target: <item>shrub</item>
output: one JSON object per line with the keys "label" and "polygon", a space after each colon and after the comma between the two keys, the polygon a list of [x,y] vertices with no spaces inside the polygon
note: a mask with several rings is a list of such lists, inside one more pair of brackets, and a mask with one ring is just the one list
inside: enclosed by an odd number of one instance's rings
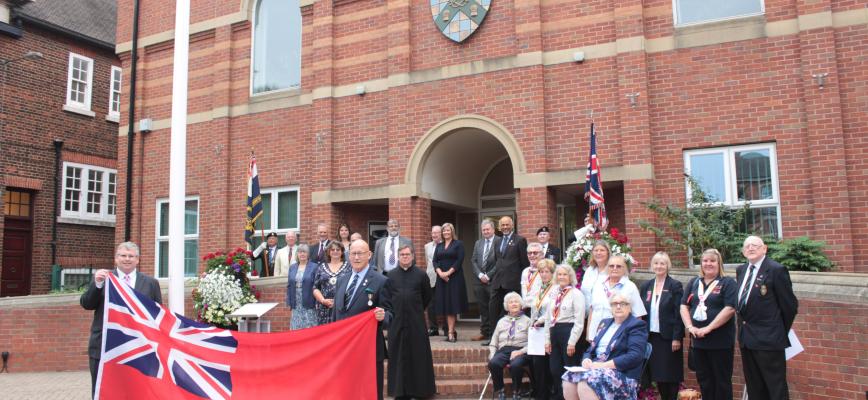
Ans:
{"label": "shrub", "polygon": [[828,257],[823,250],[825,243],[812,240],[806,236],[787,239],[777,243],[768,243],[768,252],[767,256],[783,265],[790,271],[807,271],[820,272],[832,270],[834,268],[834,264]]}

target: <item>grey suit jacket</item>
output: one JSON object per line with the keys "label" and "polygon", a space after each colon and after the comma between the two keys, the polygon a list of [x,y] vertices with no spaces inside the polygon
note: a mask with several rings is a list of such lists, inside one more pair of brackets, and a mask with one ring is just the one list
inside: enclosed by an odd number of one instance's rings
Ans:
{"label": "grey suit jacket", "polygon": [[[383,308],[385,312],[385,319],[378,324],[377,335],[377,360],[382,361],[385,357],[385,341],[383,333],[383,328],[388,326],[392,319],[391,304],[388,292],[385,288],[388,277],[370,267],[362,279],[349,307],[345,307],[344,299],[352,274],[347,274],[338,279],[336,286],[334,307],[336,312],[336,320],[346,319],[377,307]],[[368,305],[369,297],[372,305]]]}
{"label": "grey suit jacket", "polygon": [[[103,325],[104,293],[105,285],[101,288],[97,288],[93,280],[89,286],[86,292],[81,295],[80,299],[80,303],[83,308],[89,310],[94,310],[94,316],[91,327],[91,333],[89,341],[88,352],[90,358],[99,359],[101,355],[102,335]],[[145,275],[136,270],[136,283],[134,289],[150,298],[158,303],[162,303],[162,296],[160,286],[158,281],[152,277]],[[111,272],[117,277],[117,268]]]}
{"label": "grey suit jacket", "polygon": [[496,237],[492,237],[489,251],[485,259],[483,259],[485,243],[485,238],[479,239],[475,243],[471,260],[475,276],[477,276],[481,273],[485,273],[489,278],[493,277],[496,270],[495,267],[495,245],[494,245]]}
{"label": "grey suit jacket", "polygon": [[[385,271],[385,265],[384,256],[387,250],[385,247],[388,242],[389,236],[381,238],[376,241],[374,255],[375,259],[373,264],[376,265],[377,271],[381,272],[381,273]],[[398,249],[402,246],[407,245],[412,246],[412,242],[410,238],[403,236],[399,235],[398,240]],[[396,266],[397,264],[397,255],[396,257]]]}

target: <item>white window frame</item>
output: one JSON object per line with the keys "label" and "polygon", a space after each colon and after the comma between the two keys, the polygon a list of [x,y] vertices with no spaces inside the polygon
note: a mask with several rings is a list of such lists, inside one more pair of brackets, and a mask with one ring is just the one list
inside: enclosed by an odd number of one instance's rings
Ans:
{"label": "white window frame", "polygon": [[[90,222],[101,223],[108,223],[113,226],[116,220],[117,202],[115,204],[115,214],[109,214],[109,196],[114,195],[117,200],[117,170],[113,169],[71,162],[63,162],[62,167],[61,174],[63,182],[62,186],[61,199],[59,222],[74,223],[86,223]],[[90,171],[103,172],[102,181],[100,207],[100,213],[91,213],[87,212],[87,184],[88,176]],[[79,207],[78,211],[68,211],[65,206],[68,186],[66,172],[68,167],[78,168],[82,168],[81,183],[78,194],[78,199]],[[109,190],[109,174],[115,174],[115,193],[112,194]]]}
{"label": "white window frame", "polygon": [[[164,277],[159,276],[160,270],[159,264],[160,256],[160,242],[168,242],[170,236],[160,236],[160,211],[162,204],[165,204],[169,202],[169,198],[160,198],[156,200],[155,217],[155,222],[154,273],[154,277],[158,279],[168,279],[168,276]],[[184,234],[184,243],[188,240],[195,240],[199,243],[199,239],[201,216],[201,202],[199,196],[186,196],[184,200],[185,205],[187,201],[196,200],[196,205],[197,221],[195,234]]]}
{"label": "white window frame", "polygon": [[[118,123],[120,118],[121,95],[122,85],[122,68],[117,66],[112,66],[111,68],[109,84],[108,111],[106,119],[113,122]],[[117,110],[113,110],[115,93],[118,97]],[[117,80],[114,79],[117,72]],[[115,84],[117,84],[117,90],[115,90]]]}
{"label": "white window frame", "polygon": [[[691,167],[691,156],[710,154],[723,154],[724,184],[725,198],[718,201],[713,204],[736,208],[742,207],[747,203],[753,208],[768,208],[775,205],[777,216],[777,233],[783,238],[781,207],[781,201],[779,191],[779,178],[775,143],[761,143],[757,144],[728,146],[684,151],[683,156],[684,169],[687,174],[692,176]],[[772,198],[746,201],[738,199],[737,179],[734,162],[736,153],[752,150],[767,150],[769,154],[772,185]],[[692,195],[688,184],[685,183],[686,197],[689,201]]]}
{"label": "white window frame", "polygon": [[[253,97],[276,94],[277,93],[291,92],[300,90],[302,74],[299,75],[299,84],[280,89],[261,91],[263,92],[254,92],[254,64],[256,44],[256,28],[257,20],[256,11],[259,5],[264,0],[255,0],[252,8],[251,27],[251,41],[249,63],[249,96]],[[300,32],[300,37],[301,45],[299,49],[299,66],[302,62],[302,51],[304,46],[303,41],[303,32]],[[299,8],[302,6],[302,1],[298,0]],[[303,15],[302,17],[302,24],[303,22]]]}
{"label": "white window frame", "polygon": [[720,18],[690,22],[686,23],[681,22],[678,15],[678,0],[672,0],[672,7],[674,26],[677,27],[685,27],[711,23],[732,20],[756,16],[765,14],[765,0],[756,0],[760,2],[760,12],[742,14]]}
{"label": "white window frame", "polygon": [[[91,109],[93,86],[93,82],[94,60],[88,57],[78,54],[70,52],[68,64],[67,85],[65,105],[63,107],[64,110],[92,117],[96,115]],[[87,70],[86,85],[84,97],[84,102],[80,102],[71,100],[73,76],[73,66],[76,59],[87,61],[89,66]]]}
{"label": "white window frame", "polygon": [[[299,232],[300,219],[301,215],[300,208],[301,194],[299,186],[289,186],[283,187],[267,188],[260,190],[260,195],[266,194],[270,195],[270,204],[271,210],[270,221],[270,227],[269,232],[274,232],[279,235],[283,235],[287,232],[291,230]],[[296,227],[287,227],[278,229],[278,213],[276,212],[277,208],[275,207],[277,198],[279,193],[287,192],[291,192],[294,191],[297,193],[296,200]]]}

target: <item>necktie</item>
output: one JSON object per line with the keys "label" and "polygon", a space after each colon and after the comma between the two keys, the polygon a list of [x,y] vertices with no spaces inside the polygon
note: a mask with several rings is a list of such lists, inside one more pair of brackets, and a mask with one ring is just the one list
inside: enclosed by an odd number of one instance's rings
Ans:
{"label": "necktie", "polygon": [[750,289],[750,282],[752,279],[753,274],[756,267],[750,264],[749,271],[746,275],[743,285],[742,293],[738,301],[738,310],[741,310],[746,302]]}
{"label": "necktie", "polygon": [[483,254],[483,260],[481,261],[485,262],[485,260],[487,260],[490,249],[490,240],[492,239],[486,239],[485,242]]}
{"label": "necktie", "polygon": [[126,274],[128,275],[124,275],[123,279],[128,286],[132,287],[132,285],[130,275]]}
{"label": "necktie", "polygon": [[391,241],[390,248],[389,264],[392,265],[396,264],[395,263],[396,259],[395,253],[396,255],[395,237],[391,237],[390,240]]}
{"label": "necktie", "polygon": [[504,235],[502,241],[500,248],[500,253],[503,254],[505,250],[511,235]]}
{"label": "necktie", "polygon": [[345,293],[344,300],[345,305],[344,306],[344,311],[348,310],[354,293],[357,285],[358,284],[359,274],[355,274],[347,289]]}
{"label": "necktie", "polygon": [[326,248],[325,242],[321,242],[318,254],[318,259],[321,261],[325,261],[323,258],[324,252],[325,246]]}
{"label": "necktie", "polygon": [[291,264],[292,264],[293,255],[293,251],[292,247],[290,247],[288,253],[288,263]]}

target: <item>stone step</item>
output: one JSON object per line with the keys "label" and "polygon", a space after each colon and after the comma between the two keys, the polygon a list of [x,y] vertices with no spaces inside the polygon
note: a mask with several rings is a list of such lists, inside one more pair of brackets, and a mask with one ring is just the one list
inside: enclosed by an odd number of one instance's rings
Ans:
{"label": "stone step", "polygon": [[[436,398],[474,398],[478,399],[487,380],[483,379],[459,379],[439,380],[436,382],[437,392]],[[493,388],[490,381],[485,391],[484,399],[491,399],[493,396]],[[511,398],[512,388],[511,379],[505,377],[505,391]],[[525,378],[525,390],[529,387]]]}
{"label": "stone step", "polygon": [[487,363],[453,363],[451,364],[435,364],[434,367],[435,376],[438,380],[443,379],[485,379],[488,375]]}
{"label": "stone step", "polygon": [[488,359],[488,348],[480,346],[478,348],[468,347],[442,348],[436,348],[432,349],[433,360],[435,364],[469,363],[486,363]]}

